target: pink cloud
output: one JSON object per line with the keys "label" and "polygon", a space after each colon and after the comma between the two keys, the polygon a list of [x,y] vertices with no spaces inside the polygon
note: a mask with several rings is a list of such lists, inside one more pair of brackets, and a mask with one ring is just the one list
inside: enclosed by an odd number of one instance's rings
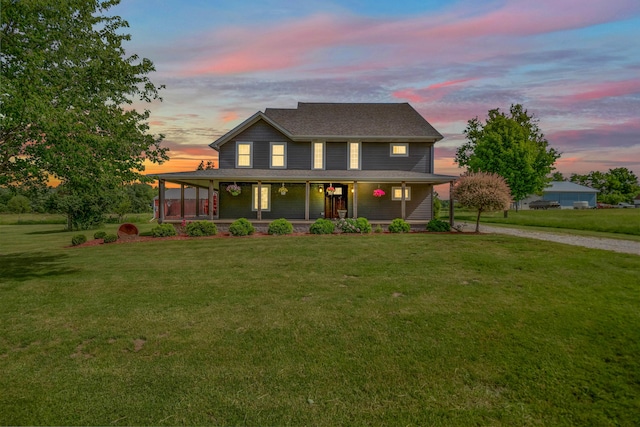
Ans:
{"label": "pink cloud", "polygon": [[[331,63],[335,66],[348,66],[353,63],[369,62],[369,68],[389,67],[389,59],[411,62],[422,61],[430,54],[460,60],[461,55],[467,60],[484,58],[510,50],[508,37],[528,36],[581,28],[627,17],[629,13],[640,10],[638,0],[618,0],[606,2],[591,0],[565,0],[558,5],[557,0],[539,0],[535,2],[522,0],[506,2],[501,8],[474,12],[467,4],[438,15],[422,15],[405,19],[371,19],[348,15],[319,14],[264,27],[238,28],[224,28],[202,39],[215,41],[190,52],[200,58],[186,63],[186,74],[231,74],[282,70],[306,66],[311,63]],[[360,57],[355,61],[347,52],[355,46],[360,47]],[[498,44],[487,42],[495,36],[508,41]]]}
{"label": "pink cloud", "polygon": [[442,99],[446,95],[454,90],[456,90],[452,87],[474,79],[466,79],[452,80],[434,84],[422,89],[409,89],[399,90],[392,93],[392,96],[399,99],[405,99],[414,103],[420,103],[437,101]]}
{"label": "pink cloud", "polygon": [[468,79],[460,79],[447,81],[440,83],[430,85],[427,89],[438,89],[455,85],[469,81],[474,80],[470,78],[466,78]]}
{"label": "pink cloud", "polygon": [[606,98],[622,96],[633,94],[640,93],[640,80],[636,79],[623,81],[598,83],[590,85],[588,90],[577,92],[571,95],[566,96],[562,98],[563,101],[572,102],[580,102],[596,100]]}
{"label": "pink cloud", "polygon": [[426,98],[415,91],[411,89],[404,89],[406,90],[401,90],[393,92],[392,96],[399,99],[404,99],[410,102],[415,103],[421,103],[426,101]]}
{"label": "pink cloud", "polygon": [[[314,15],[309,18],[261,30],[253,28],[245,30],[241,29],[222,30],[222,40],[226,43],[221,49],[222,53],[204,61],[193,69],[192,74],[231,74],[263,70],[277,70],[289,68],[301,64],[306,54],[312,51],[326,47],[337,45],[345,30],[347,23],[340,19],[329,15]],[[220,37],[217,33],[212,37]]]}
{"label": "pink cloud", "polygon": [[225,123],[234,121],[239,119],[239,117],[238,113],[234,111],[230,111],[223,114],[222,119],[223,122]]}

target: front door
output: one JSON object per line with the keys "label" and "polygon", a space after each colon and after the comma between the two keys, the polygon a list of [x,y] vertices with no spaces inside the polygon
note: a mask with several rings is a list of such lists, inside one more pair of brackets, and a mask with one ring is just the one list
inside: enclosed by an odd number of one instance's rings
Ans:
{"label": "front door", "polygon": [[[324,190],[325,198],[325,218],[330,219],[334,219],[342,217],[346,217],[348,194],[348,185],[338,184],[324,185],[325,191]],[[333,188],[333,191],[330,189]]]}

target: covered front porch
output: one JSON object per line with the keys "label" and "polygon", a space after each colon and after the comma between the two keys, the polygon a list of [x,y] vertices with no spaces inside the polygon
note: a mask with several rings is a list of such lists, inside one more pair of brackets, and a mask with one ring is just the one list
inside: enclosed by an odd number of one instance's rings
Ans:
{"label": "covered front porch", "polygon": [[[319,218],[336,219],[342,217],[364,217],[373,223],[386,224],[399,217],[410,223],[420,224],[428,222],[432,217],[433,186],[445,183],[452,185],[456,177],[428,174],[406,173],[401,178],[396,172],[380,171],[371,171],[367,174],[360,173],[358,177],[345,176],[347,171],[317,171],[311,179],[299,180],[289,171],[280,171],[279,177],[272,176],[276,171],[263,171],[265,176],[256,176],[258,171],[248,171],[208,170],[189,173],[166,174],[158,176],[159,190],[157,218],[159,222],[180,222],[186,220],[208,219],[219,224],[230,223],[239,218],[246,218],[256,223],[267,222],[279,218],[285,218],[293,223],[310,224]],[[181,210],[173,208],[168,213],[165,201],[165,192],[169,183],[179,185]],[[195,189],[196,198],[205,200],[195,204],[196,209],[184,209],[188,205],[193,205],[185,194],[189,192],[193,195]],[[449,217],[454,218],[451,211]]]}

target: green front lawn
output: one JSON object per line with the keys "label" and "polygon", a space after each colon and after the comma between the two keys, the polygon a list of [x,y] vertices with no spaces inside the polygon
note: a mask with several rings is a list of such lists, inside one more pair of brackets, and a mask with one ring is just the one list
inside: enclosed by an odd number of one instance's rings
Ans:
{"label": "green front lawn", "polygon": [[[594,209],[584,210],[562,209],[550,209],[546,210],[522,210],[518,211],[510,210],[506,219],[503,212],[490,212],[481,214],[481,222],[484,223],[566,229],[623,234],[635,236],[640,236],[640,209]],[[475,224],[477,213],[466,209],[456,208],[454,213],[456,221],[467,221]],[[442,214],[448,219],[448,212],[443,209]]]}
{"label": "green front lawn", "polygon": [[640,418],[640,257],[505,236],[465,234],[353,235],[210,238],[68,248],[72,234],[55,225],[2,226],[0,235],[0,425],[494,425],[635,425]]}

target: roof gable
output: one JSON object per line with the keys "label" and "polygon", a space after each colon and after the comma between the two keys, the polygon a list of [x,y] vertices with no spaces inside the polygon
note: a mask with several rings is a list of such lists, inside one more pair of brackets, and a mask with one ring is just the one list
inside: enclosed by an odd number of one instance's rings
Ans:
{"label": "roof gable", "polygon": [[249,118],[215,141],[210,144],[211,148],[218,150],[220,146],[229,141],[239,134],[243,132],[253,125],[261,120],[263,120],[289,138],[292,138],[288,131],[268,117],[263,113],[259,111]]}

